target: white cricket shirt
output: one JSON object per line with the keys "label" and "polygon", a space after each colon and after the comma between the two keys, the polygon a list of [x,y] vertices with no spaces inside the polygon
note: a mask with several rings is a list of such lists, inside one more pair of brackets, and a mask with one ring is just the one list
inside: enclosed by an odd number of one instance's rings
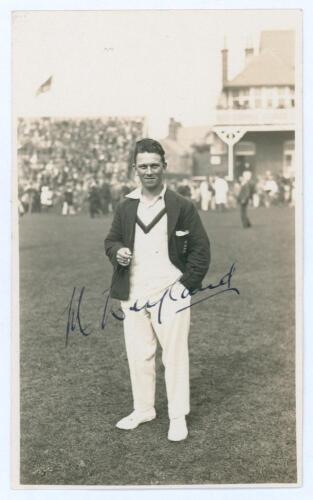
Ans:
{"label": "white cricket shirt", "polygon": [[[172,264],[168,255],[168,246],[167,213],[155,224],[149,232],[145,233],[141,227],[136,222],[133,254],[130,267],[130,295],[129,300],[133,300],[152,297],[153,295],[157,294],[179,279],[182,275],[181,271]],[[140,187],[136,189],[127,195],[128,198],[139,199],[137,215],[144,225],[148,225],[165,207],[164,195],[167,187],[165,185],[159,196],[150,202],[143,200]]]}

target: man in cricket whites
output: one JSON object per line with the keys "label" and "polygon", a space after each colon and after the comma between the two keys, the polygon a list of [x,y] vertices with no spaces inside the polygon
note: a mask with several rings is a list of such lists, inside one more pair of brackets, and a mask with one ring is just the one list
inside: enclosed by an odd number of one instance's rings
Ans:
{"label": "man in cricket whites", "polygon": [[170,424],[167,438],[172,441],[180,441],[187,438],[188,432],[186,417],[190,410],[188,338],[190,326],[190,315],[191,295],[199,289],[210,264],[210,244],[197,210],[191,201],[168,189],[164,181],[166,166],[165,153],[160,143],[148,138],[137,141],[134,152],[133,166],[141,185],[125,197],[117,207],[110,231],[105,240],[105,250],[114,268],[110,296],[121,301],[126,349],[130,373],[134,411],[116,424],[119,429],[134,430],[139,424],[153,420],[156,416],[155,405],[155,356],[158,340],[162,349],[162,359],[165,369],[165,378]]}

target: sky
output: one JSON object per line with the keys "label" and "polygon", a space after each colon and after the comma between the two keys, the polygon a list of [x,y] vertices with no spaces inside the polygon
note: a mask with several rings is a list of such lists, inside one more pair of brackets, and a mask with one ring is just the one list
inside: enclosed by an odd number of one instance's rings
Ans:
{"label": "sky", "polygon": [[[173,117],[186,126],[214,124],[214,111],[221,88],[221,49],[225,43],[229,51],[229,78],[233,77],[244,67],[244,49],[249,39],[257,47],[261,30],[284,29],[295,29],[299,26],[300,16],[299,11],[292,10],[232,11],[178,11],[169,10],[165,11],[18,11],[13,16],[13,107],[16,116],[53,116],[62,117],[103,116],[146,116],[149,136],[159,139],[167,135],[169,118]],[[54,79],[50,91],[36,96],[36,90],[52,74]]]}

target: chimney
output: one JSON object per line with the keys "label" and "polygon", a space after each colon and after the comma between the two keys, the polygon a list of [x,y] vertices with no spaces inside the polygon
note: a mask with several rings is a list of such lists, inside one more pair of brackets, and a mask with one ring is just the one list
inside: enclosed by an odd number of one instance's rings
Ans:
{"label": "chimney", "polygon": [[253,43],[251,38],[250,36],[247,40],[245,51],[245,61],[246,65],[248,64],[253,57],[254,56],[254,52]]}
{"label": "chimney", "polygon": [[226,47],[226,39],[224,39],[224,47],[221,52],[222,52],[222,81],[223,89],[226,84],[228,80],[228,50]]}
{"label": "chimney", "polygon": [[250,47],[245,49],[245,59],[247,65],[250,62],[254,55],[254,51],[253,47]]}
{"label": "chimney", "polygon": [[178,130],[181,126],[181,123],[176,121],[173,117],[170,118],[169,127],[168,138],[175,141],[177,140],[177,134]]}

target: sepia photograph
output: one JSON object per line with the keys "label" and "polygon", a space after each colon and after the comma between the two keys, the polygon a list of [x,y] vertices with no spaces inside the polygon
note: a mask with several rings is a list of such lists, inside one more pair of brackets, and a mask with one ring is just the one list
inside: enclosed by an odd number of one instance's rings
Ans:
{"label": "sepia photograph", "polygon": [[182,10],[12,11],[13,248],[15,256],[13,292],[12,375],[12,479],[14,488],[132,488],[295,487],[301,485],[302,399],[301,374],[302,366],[302,247],[302,10]]}

